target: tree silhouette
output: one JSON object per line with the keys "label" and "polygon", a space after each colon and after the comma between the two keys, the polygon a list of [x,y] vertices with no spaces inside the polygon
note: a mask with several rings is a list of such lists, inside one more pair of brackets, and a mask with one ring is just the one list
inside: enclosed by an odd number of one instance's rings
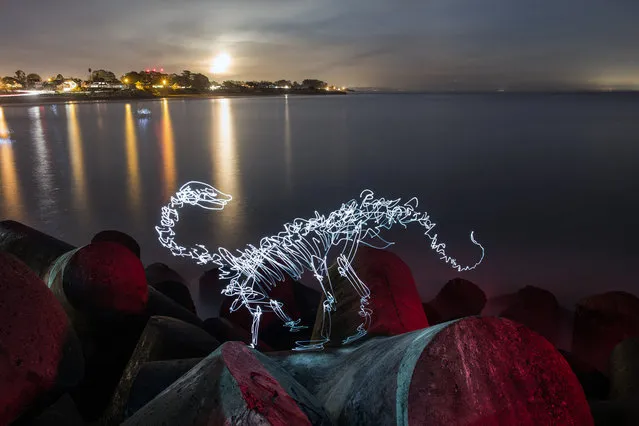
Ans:
{"label": "tree silhouette", "polygon": [[31,73],[26,76],[26,79],[27,87],[34,87],[36,83],[38,83],[42,81],[41,77],[37,74],[33,73]]}
{"label": "tree silhouette", "polygon": [[15,73],[15,77],[18,82],[24,86],[25,84],[26,86],[26,73],[22,70],[17,70]]}
{"label": "tree silhouette", "polygon": [[207,76],[204,75],[199,73],[195,73],[197,74],[191,74],[191,87],[196,90],[201,91],[206,91],[210,89],[211,84]]}
{"label": "tree silhouette", "polygon": [[306,88],[318,90],[323,89],[324,89],[329,85],[325,82],[317,79],[307,79],[303,80],[302,85],[306,87]]}

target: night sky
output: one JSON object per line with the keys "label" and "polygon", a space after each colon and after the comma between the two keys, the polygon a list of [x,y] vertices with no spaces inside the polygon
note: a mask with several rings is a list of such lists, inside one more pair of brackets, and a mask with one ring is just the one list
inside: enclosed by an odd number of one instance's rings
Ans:
{"label": "night sky", "polygon": [[[418,0],[387,1],[375,0],[214,0],[112,0],[108,1],[62,0],[52,1],[25,0],[0,3],[0,75],[12,75],[18,69],[40,74],[43,78],[60,73],[66,76],[86,78],[88,68],[109,69],[120,75],[127,71],[162,67],[168,72],[179,72],[184,69],[204,73],[217,80],[287,79],[320,78],[333,84],[354,87],[369,86],[408,89],[558,89],[589,88],[639,89],[639,2],[635,0]],[[219,52],[226,52],[233,58],[228,73],[213,76],[209,71],[211,60]]]}

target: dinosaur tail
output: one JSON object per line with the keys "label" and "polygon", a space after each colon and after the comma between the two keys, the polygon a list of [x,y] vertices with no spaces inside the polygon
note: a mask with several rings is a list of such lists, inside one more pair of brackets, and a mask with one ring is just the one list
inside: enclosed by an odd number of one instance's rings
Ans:
{"label": "dinosaur tail", "polygon": [[[405,227],[410,223],[418,223],[427,230],[423,233],[431,240],[431,248],[440,255],[440,259],[443,260],[459,272],[469,271],[475,269],[483,260],[485,256],[485,251],[483,246],[474,238],[474,231],[470,231],[470,241],[481,249],[481,254],[478,260],[472,265],[460,265],[456,259],[446,253],[446,244],[438,242],[438,235],[431,233],[436,225],[430,219],[428,213],[420,213],[417,209],[419,204],[418,200],[415,196],[403,204],[400,204],[400,199],[394,199],[376,198],[371,190],[365,190],[360,194],[361,200],[361,208],[369,215],[374,218],[377,225],[374,231],[368,232],[367,237],[379,240],[384,243],[384,247],[368,244],[367,245],[378,248],[385,248],[392,244],[380,237],[380,231],[384,228],[389,228],[394,223],[398,223]],[[387,220],[390,217],[392,221]]]}
{"label": "dinosaur tail", "polygon": [[470,231],[470,239],[472,243],[480,248],[481,254],[478,260],[472,265],[460,265],[458,261],[454,257],[450,256],[446,253],[446,244],[438,242],[438,234],[431,234],[436,224],[431,222],[427,215],[423,215],[426,217],[418,222],[427,229],[424,234],[431,240],[431,247],[436,253],[440,255],[440,259],[448,264],[459,272],[469,271],[474,269],[481,264],[485,256],[485,250],[481,243],[476,240],[474,235],[474,231]]}

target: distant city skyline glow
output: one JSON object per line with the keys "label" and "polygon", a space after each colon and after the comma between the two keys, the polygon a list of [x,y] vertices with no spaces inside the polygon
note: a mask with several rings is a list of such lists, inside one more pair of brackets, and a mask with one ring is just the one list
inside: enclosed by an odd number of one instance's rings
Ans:
{"label": "distant city skyline glow", "polygon": [[86,2],[67,0],[53,3],[25,0],[4,5],[0,19],[3,59],[0,65],[0,76],[11,75],[18,69],[39,74],[44,78],[60,73],[65,76],[86,78],[89,69],[109,69],[119,76],[131,70],[162,69],[169,73],[179,73],[185,69],[206,74],[214,80],[265,80],[317,78],[339,86],[427,90],[504,89],[639,89],[639,51],[636,47],[639,31],[635,21],[639,13],[639,1],[570,0],[531,2],[515,2],[508,0],[435,0],[427,2],[408,0],[399,7],[396,3],[379,0],[356,0],[346,3],[333,0],[310,2],[283,0],[242,1],[220,0],[213,3],[202,0],[188,0]]}

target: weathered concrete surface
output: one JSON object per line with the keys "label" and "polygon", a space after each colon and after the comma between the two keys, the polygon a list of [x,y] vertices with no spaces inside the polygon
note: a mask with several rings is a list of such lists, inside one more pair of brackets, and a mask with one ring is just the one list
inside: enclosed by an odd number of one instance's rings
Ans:
{"label": "weathered concrete surface", "polygon": [[501,312],[500,316],[522,324],[543,336],[556,346],[559,340],[561,313],[559,304],[554,294],[547,290],[531,286],[527,286],[518,290],[512,303],[505,309]]}
{"label": "weathered concrete surface", "polygon": [[183,321],[197,326],[201,328],[203,327],[203,321],[196,315],[167,296],[152,287],[148,287],[148,302],[142,315],[147,318],[153,316],[166,316],[179,319]]}
{"label": "weathered concrete surface", "polygon": [[[119,244],[111,242],[96,242],[71,251],[61,256],[51,267],[46,276],[46,282],[68,311],[67,302],[74,310],[94,318],[98,317],[103,319],[120,318],[127,315],[143,314],[148,298],[148,287],[141,262],[130,250]],[[68,312],[72,318],[75,313]]]}
{"label": "weathered concrete surface", "polygon": [[135,317],[120,321],[113,320],[104,322],[93,320],[87,321],[87,334],[83,335],[83,347],[86,358],[85,376],[83,381],[69,392],[83,418],[87,421],[97,420],[102,415],[110,400],[124,369],[127,364],[138,341],[146,319],[142,317]]}
{"label": "weathered concrete surface", "polygon": [[639,399],[635,398],[624,398],[624,399],[601,401],[595,400],[589,401],[594,420],[596,426],[635,426],[639,425]]}
{"label": "weathered concrete surface", "polygon": [[600,371],[567,351],[559,350],[570,366],[580,383],[588,400],[600,400],[608,398],[610,390],[610,379]]}
{"label": "weathered concrete surface", "polygon": [[639,337],[634,337],[625,340],[618,344],[613,350],[610,359],[609,367],[610,377],[610,399],[635,398],[639,403]]}
{"label": "weathered concrete surface", "polygon": [[136,377],[142,364],[146,362],[163,360],[198,357],[204,357],[217,348],[220,344],[216,339],[202,329],[174,318],[164,317],[151,317],[148,322],[115,390],[114,394],[102,420],[103,425],[116,425],[121,423],[125,417],[124,410],[128,400],[132,384]]}
{"label": "weathered concrete surface", "polygon": [[429,324],[433,325],[469,316],[479,315],[486,304],[487,299],[485,293],[475,284],[470,281],[460,278],[456,278],[447,282],[442,288],[434,299],[428,302],[423,305]]}
{"label": "weathered concrete surface", "polygon": [[203,358],[189,358],[185,359],[180,359],[164,361],[155,361],[142,364],[132,383],[127,403],[124,412],[124,418],[128,418],[153,399],[191,369],[201,362]]}
{"label": "weathered concrete surface", "polygon": [[[408,266],[393,252],[365,247],[359,247],[353,266],[358,276],[370,289],[371,295],[368,307],[372,310],[371,324],[368,330],[368,335],[392,336],[428,327],[428,323],[414,279]],[[332,268],[329,272],[336,299],[336,311],[331,313],[332,330],[331,335],[331,345],[340,345],[343,339],[357,333],[356,329],[362,322],[362,318],[359,314],[360,297],[347,280],[339,275],[336,268]],[[312,339],[320,339],[323,309],[318,308]]]}
{"label": "weathered concrete surface", "polygon": [[86,360],[86,374],[84,380],[70,392],[82,416],[88,421],[96,420],[102,416],[137,343],[149,317],[157,314],[178,318],[201,327],[202,323],[195,315],[147,285],[144,268],[133,252],[119,244],[111,242],[96,242],[64,254],[51,266],[46,278],[54,294],[65,310],[81,340]]}
{"label": "weathered concrete surface", "polygon": [[65,394],[35,417],[27,419],[22,419],[18,422],[13,425],[15,426],[85,426],[85,423],[77,409],[73,400],[68,394]]}
{"label": "weathered concrete surface", "polygon": [[165,281],[174,281],[179,282],[187,286],[186,280],[177,272],[171,268],[167,265],[163,263],[156,262],[147,266],[145,269],[146,278],[149,285],[153,286],[158,283]]}
{"label": "weathered concrete surface", "polygon": [[586,297],[577,303],[573,330],[572,353],[606,374],[608,374],[608,365],[610,354],[616,345],[627,338],[639,336],[639,298],[631,294],[623,292],[609,292],[602,294]]}
{"label": "weathered concrete surface", "polygon": [[[501,316],[512,319],[542,334],[558,348],[568,352],[572,351],[574,311],[559,305],[555,306],[555,296],[540,288],[530,286],[522,289],[518,292],[501,295],[489,299],[481,312],[480,316]],[[534,300],[538,300],[538,306]],[[522,312],[517,311],[521,308]]]}
{"label": "weathered concrete surface", "polygon": [[565,360],[548,341],[523,326],[504,319],[488,318],[474,318],[460,321],[442,330],[427,346],[417,362],[410,385],[408,400],[408,414],[409,424],[420,424],[421,419],[428,419],[429,424],[440,425],[458,424],[465,425],[483,424],[488,425],[592,425],[592,419],[586,399],[579,383]]}
{"label": "weathered concrete surface", "polygon": [[43,279],[51,264],[61,255],[75,248],[71,245],[18,222],[10,220],[0,221],[0,250],[11,253],[23,262],[37,275]]}
{"label": "weathered concrete surface", "polygon": [[227,342],[215,351],[122,424],[126,426],[188,426],[205,425],[209,426],[269,424],[275,426],[302,425],[327,425],[331,424],[324,411],[313,396],[283,370],[267,357],[239,342]]}
{"label": "weathered concrete surface", "polygon": [[11,254],[0,251],[0,424],[7,424],[35,405],[79,383],[84,373],[84,359],[79,341],[62,307],[40,278],[22,262]]}
{"label": "weathered concrete surface", "polygon": [[122,245],[128,248],[132,252],[139,258],[141,257],[141,251],[140,247],[138,243],[134,238],[127,234],[123,232],[116,230],[106,230],[99,232],[92,238],[91,242],[101,242],[105,241],[110,242],[114,242]]}
{"label": "weathered concrete surface", "polygon": [[268,354],[321,401],[333,421],[341,425],[397,424],[402,425],[575,425],[584,426],[594,424],[582,389],[566,361],[547,340],[526,328],[507,319],[491,318],[465,318],[397,336],[373,338],[359,345],[306,353],[276,353]]}
{"label": "weathered concrete surface", "polygon": [[196,309],[190,292],[187,286],[180,282],[171,280],[163,281],[153,284],[154,288],[174,301],[178,304],[194,314],[196,314]]}
{"label": "weathered concrete surface", "polygon": [[203,273],[198,280],[197,288],[198,296],[197,308],[199,315],[203,318],[219,317],[221,309],[221,305],[226,297],[221,294],[221,292],[225,285],[219,279],[219,268],[212,268]]}
{"label": "weathered concrete surface", "polygon": [[494,296],[488,299],[485,305],[480,314],[480,316],[486,317],[491,316],[498,316],[514,302],[516,298],[516,293],[510,293]]}

